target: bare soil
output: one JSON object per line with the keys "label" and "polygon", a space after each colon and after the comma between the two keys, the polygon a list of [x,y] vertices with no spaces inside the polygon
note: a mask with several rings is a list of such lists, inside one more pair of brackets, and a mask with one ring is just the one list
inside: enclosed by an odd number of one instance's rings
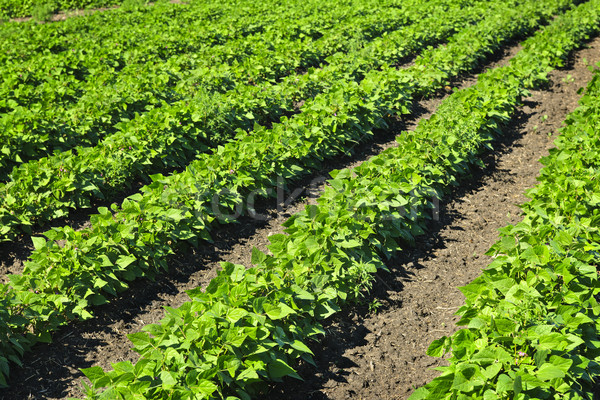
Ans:
{"label": "bare soil", "polygon": [[[495,144],[496,151],[485,156],[486,168],[478,171],[441,205],[440,219],[432,224],[430,233],[420,241],[415,249],[405,251],[389,265],[390,273],[378,273],[375,285],[365,304],[352,307],[325,323],[328,334],[323,340],[310,344],[316,356],[317,368],[300,364],[300,372],[305,382],[290,380],[265,388],[264,399],[404,399],[417,387],[432,379],[437,374],[429,369],[444,362],[426,356],[425,351],[431,341],[456,330],[453,312],[465,301],[457,288],[473,280],[490,261],[484,254],[497,238],[497,228],[520,220],[518,204],[526,200],[522,193],[534,185],[541,165],[537,161],[552,145],[553,136],[567,113],[575,108],[579,97],[576,91],[592,77],[586,65],[600,61],[600,39],[595,39],[588,48],[576,53],[566,68],[552,73],[552,82],[548,88],[532,93],[507,129],[506,135]],[[139,331],[141,326],[161,320],[164,306],[177,307],[188,299],[185,290],[206,285],[215,275],[221,260],[249,265],[252,246],[265,251],[270,234],[281,232],[281,223],[290,215],[300,209],[319,192],[323,180],[315,176],[305,180],[291,196],[297,199],[280,207],[270,201],[260,205],[258,212],[266,215],[264,222],[243,217],[237,225],[223,227],[215,233],[214,243],[179,252],[170,262],[171,272],[154,282],[136,281],[129,290],[110,304],[96,309],[94,319],[66,327],[54,335],[54,343],[37,345],[24,359],[24,367],[12,369],[9,389],[0,390],[0,399],[61,399],[84,396],[79,386],[83,376],[79,369],[94,366],[110,368],[110,363],[138,359],[125,335]],[[354,166],[394,143],[396,131],[378,133],[373,142],[356,148],[353,155],[344,157],[325,166],[324,170]],[[421,102],[415,111],[417,117],[429,116],[444,97],[439,97]],[[489,67],[503,65],[519,48],[513,45]],[[14,264],[24,261],[23,254],[15,252],[4,269],[17,268]],[[468,86],[476,80],[472,75],[455,84],[459,87]],[[397,129],[411,129],[416,124],[415,120],[401,122]],[[367,303],[381,302],[377,312],[370,311]]]}

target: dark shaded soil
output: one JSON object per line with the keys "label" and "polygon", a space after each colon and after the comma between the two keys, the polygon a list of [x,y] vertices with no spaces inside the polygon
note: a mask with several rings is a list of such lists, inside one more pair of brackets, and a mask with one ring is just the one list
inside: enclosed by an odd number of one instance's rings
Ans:
{"label": "dark shaded soil", "polygon": [[[455,330],[453,312],[464,300],[455,287],[469,283],[490,260],[483,254],[496,239],[496,228],[518,220],[519,210],[515,205],[525,200],[522,194],[525,189],[534,185],[540,166],[537,161],[551,145],[553,139],[547,134],[555,132],[567,113],[575,108],[578,97],[576,91],[592,76],[581,60],[600,61],[600,40],[595,40],[590,48],[576,54],[571,69],[553,73],[553,86],[546,91],[535,92],[522,109],[503,141],[497,144],[497,152],[487,157],[487,169],[478,172],[472,183],[463,185],[441,208],[441,219],[432,226],[432,233],[422,240],[414,250],[406,251],[390,265],[391,274],[378,273],[371,303],[378,299],[382,304],[376,313],[369,312],[369,306],[354,307],[327,323],[327,338],[311,346],[317,357],[318,368],[301,366],[301,374],[307,380],[302,383],[290,381],[271,387],[264,398],[307,399],[403,399],[414,389],[436,375],[428,369],[441,361],[425,356],[425,350],[432,340]],[[93,366],[109,368],[111,362],[137,359],[125,334],[139,331],[143,325],[156,322],[163,317],[163,306],[176,307],[188,299],[185,290],[205,285],[215,276],[220,260],[249,265],[252,246],[265,250],[270,234],[281,232],[281,222],[312,200],[309,195],[318,193],[322,179],[303,182],[298,200],[279,209],[269,202],[257,210],[267,216],[265,221],[241,219],[239,224],[216,231],[213,244],[181,252],[172,260],[169,275],[160,277],[156,282],[140,281],[133,284],[131,289],[107,306],[96,308],[94,320],[66,327],[54,335],[54,343],[38,346],[24,358],[24,367],[12,370],[10,389],[0,390],[0,399],[62,399],[74,396],[81,397],[80,382],[83,376],[78,369]],[[395,144],[389,133],[378,135],[374,144],[356,147],[354,157],[347,157],[325,166],[324,170],[354,166],[385,148]],[[441,101],[439,97],[422,103],[416,112],[425,117],[433,112]],[[501,65],[519,49],[515,45],[492,66]],[[475,78],[469,78],[460,83],[460,87],[472,84]],[[414,125],[413,121],[401,126],[405,130]]]}

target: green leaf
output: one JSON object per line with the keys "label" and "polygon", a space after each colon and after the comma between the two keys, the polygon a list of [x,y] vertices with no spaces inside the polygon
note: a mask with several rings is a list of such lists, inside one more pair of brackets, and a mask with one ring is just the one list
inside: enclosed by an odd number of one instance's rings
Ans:
{"label": "green leaf", "polygon": [[421,387],[416,390],[409,396],[408,400],[425,400],[430,398],[429,395],[429,390],[425,387]]}
{"label": "green leaf", "polygon": [[237,380],[242,381],[250,381],[259,380],[259,376],[255,369],[251,368],[245,368],[236,378]]}
{"label": "green leaf", "polygon": [[298,340],[294,340],[291,344],[291,347],[301,352],[306,353],[313,354],[313,352],[305,344]]}
{"label": "green leaf", "polygon": [[169,209],[162,214],[166,219],[169,219],[175,222],[179,222],[180,221],[184,218],[182,210],[176,209]]}
{"label": "green leaf", "polygon": [[117,266],[118,264],[121,268],[125,269],[130,265],[136,261],[136,258],[133,256],[128,256],[120,255],[116,262]]}
{"label": "green leaf", "polygon": [[276,306],[268,303],[264,303],[263,308],[268,317],[273,320],[276,320],[284,318],[289,315],[295,313],[295,311],[284,303],[280,303]]}
{"label": "green leaf", "polygon": [[165,388],[169,388],[175,386],[177,383],[177,375],[174,373],[170,371],[163,371],[159,373],[159,378],[161,382],[161,385],[165,387]]}
{"label": "green leaf", "polygon": [[498,362],[490,365],[486,368],[481,370],[482,375],[487,379],[489,380],[493,380],[498,374],[502,369],[502,364]]}
{"label": "green leaf", "polygon": [[136,349],[141,350],[149,346],[151,346],[152,342],[151,338],[150,337],[147,333],[141,332],[138,332],[130,334],[127,335],[128,339],[132,342]]}
{"label": "green leaf", "polygon": [[342,248],[354,248],[362,246],[362,244],[360,241],[353,239],[349,239],[351,240],[345,240],[339,243]]}
{"label": "green leaf", "polygon": [[267,259],[267,255],[258,249],[254,247],[252,249],[251,262],[253,265],[257,265],[261,264]]}
{"label": "green leaf", "polygon": [[451,339],[445,336],[441,338],[433,341],[426,351],[426,354],[433,357],[441,357],[448,351],[451,341]]}
{"label": "green leaf", "polygon": [[543,381],[548,381],[557,378],[562,378],[565,376],[565,372],[560,368],[554,365],[549,363],[544,363],[539,369],[536,374],[539,379]]}
{"label": "green leaf", "polygon": [[94,367],[80,369],[84,374],[92,383],[94,388],[99,388],[107,386],[110,382],[110,379],[105,373],[101,367],[96,366]]}
{"label": "green leaf", "polygon": [[229,373],[231,377],[235,377],[236,373],[236,371],[240,368],[242,364],[240,360],[236,358],[233,358],[225,363],[225,367]]}
{"label": "green leaf", "polygon": [[276,381],[281,381],[281,377],[288,376],[296,377],[300,379],[295,370],[282,360],[277,359],[272,362],[268,364],[268,371],[270,378]]}
{"label": "green leaf", "polygon": [[240,282],[244,279],[246,272],[246,270],[244,266],[239,264],[234,264],[230,274],[230,277],[233,282]]}
{"label": "green leaf", "polygon": [[503,236],[501,240],[501,248],[504,253],[508,253],[513,250],[516,246],[516,240],[514,237],[510,236]]}
{"label": "green leaf", "polygon": [[502,374],[498,376],[497,382],[496,389],[498,393],[505,393],[513,390],[514,385],[514,381],[509,376],[505,374]]}
{"label": "green leaf", "polygon": [[218,390],[218,386],[213,382],[205,379],[201,379],[194,386],[200,393],[207,397],[208,397],[214,394],[214,392]]}
{"label": "green leaf", "polygon": [[44,238],[40,237],[36,237],[32,236],[31,239],[33,243],[33,245],[36,250],[40,250],[44,248],[46,245],[46,241]]}
{"label": "green leaf", "polygon": [[513,384],[513,390],[515,394],[516,395],[517,395],[522,392],[523,389],[522,384],[522,379],[521,375],[517,375],[514,379]]}
{"label": "green leaf", "polygon": [[483,400],[496,400],[499,398],[498,394],[494,391],[490,389],[489,389],[485,391],[483,395]]}
{"label": "green leaf", "polygon": [[512,321],[508,319],[504,318],[497,318],[494,320],[494,324],[498,332],[502,335],[511,334],[515,332],[516,324]]}
{"label": "green leaf", "polygon": [[239,308],[232,308],[234,309],[230,309],[227,313],[227,318],[230,322],[234,323],[248,315],[248,313],[246,310]]}
{"label": "green leaf", "polygon": [[568,358],[564,358],[556,355],[554,355],[550,357],[550,363],[556,367],[560,369],[565,373],[569,373],[568,372],[571,367],[573,363],[573,360]]}
{"label": "green leaf", "polygon": [[297,299],[304,300],[313,301],[315,298],[314,294],[313,294],[308,291],[301,288],[300,286],[296,285],[292,285],[292,289],[295,295],[296,300]]}

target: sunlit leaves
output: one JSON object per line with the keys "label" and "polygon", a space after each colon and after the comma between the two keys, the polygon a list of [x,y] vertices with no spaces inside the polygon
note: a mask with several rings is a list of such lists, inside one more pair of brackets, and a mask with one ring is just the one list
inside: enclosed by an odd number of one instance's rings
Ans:
{"label": "sunlit leaves", "polygon": [[[597,299],[600,292],[598,273],[599,264],[596,250],[600,245],[598,230],[600,222],[596,199],[600,186],[597,160],[600,146],[597,136],[589,127],[600,123],[600,73],[596,71],[578,108],[569,115],[553,150],[543,161],[545,166],[540,173],[539,184],[527,192],[531,200],[523,205],[524,222],[501,229],[501,238],[489,252],[496,258],[478,279],[461,289],[466,297],[466,305],[459,310],[467,327],[451,337],[433,341],[428,354],[442,357],[445,348],[452,347],[452,356],[443,376],[415,391],[411,399],[488,398],[592,398],[596,385],[590,377],[598,373],[597,358],[599,327],[596,322],[600,313]],[[572,33],[582,29],[578,22],[600,17],[597,1],[593,1],[558,19],[539,40],[526,41],[524,49],[558,48],[555,56],[549,49],[544,52],[557,66],[568,51],[580,43]],[[516,57],[515,65],[522,71],[533,67],[524,51]],[[472,368],[473,363],[479,364],[469,378],[468,386],[460,371]],[[485,378],[474,385],[472,381],[478,372]]]}

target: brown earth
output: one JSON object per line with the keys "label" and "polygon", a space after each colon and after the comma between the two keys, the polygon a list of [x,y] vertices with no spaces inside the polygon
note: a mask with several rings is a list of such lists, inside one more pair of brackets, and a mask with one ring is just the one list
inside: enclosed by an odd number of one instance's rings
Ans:
{"label": "brown earth", "polygon": [[[519,221],[517,204],[525,201],[522,192],[535,184],[540,165],[537,161],[552,144],[552,136],[567,113],[576,107],[578,89],[592,77],[584,61],[600,62],[600,39],[596,39],[585,49],[577,53],[568,68],[552,73],[552,84],[546,90],[534,92],[521,109],[502,140],[496,144],[496,153],[486,155],[486,166],[441,205],[440,220],[432,224],[430,234],[419,242],[416,249],[406,251],[389,265],[391,273],[379,273],[371,295],[364,305],[352,307],[326,323],[327,337],[310,345],[316,355],[317,368],[301,365],[300,371],[306,382],[289,381],[269,387],[264,397],[268,399],[403,399],[414,389],[437,375],[427,368],[440,364],[440,360],[427,357],[424,352],[431,341],[455,331],[453,313],[464,301],[456,288],[471,281],[490,260],[483,254],[497,238],[496,228]],[[302,196],[284,208],[264,203],[258,211],[269,216],[264,222],[242,217],[239,224],[218,230],[213,244],[181,252],[170,263],[170,273],[154,282],[140,281],[109,305],[95,309],[95,319],[63,328],[54,335],[54,344],[39,345],[24,358],[24,368],[14,368],[10,380],[11,388],[0,390],[0,399],[61,399],[84,396],[79,386],[83,376],[79,369],[97,365],[108,369],[111,362],[137,359],[125,334],[139,331],[141,326],[161,320],[164,306],[176,307],[188,299],[185,290],[206,285],[218,270],[220,260],[249,265],[252,246],[265,250],[269,235],[281,231],[281,223],[311,200],[309,195],[318,193],[320,184],[307,179],[300,185]],[[393,136],[396,132],[378,133],[373,143],[356,147],[354,156],[345,157],[327,166],[325,170],[354,166],[385,148],[394,145]],[[432,114],[443,98],[421,102],[415,113],[420,117]],[[514,45],[490,66],[501,65],[519,49]],[[474,77],[468,77],[456,86],[463,87],[474,83]],[[399,129],[409,129],[416,124],[414,120],[400,125]],[[376,313],[368,309],[377,302],[381,303]],[[16,253],[13,262],[23,261]]]}

